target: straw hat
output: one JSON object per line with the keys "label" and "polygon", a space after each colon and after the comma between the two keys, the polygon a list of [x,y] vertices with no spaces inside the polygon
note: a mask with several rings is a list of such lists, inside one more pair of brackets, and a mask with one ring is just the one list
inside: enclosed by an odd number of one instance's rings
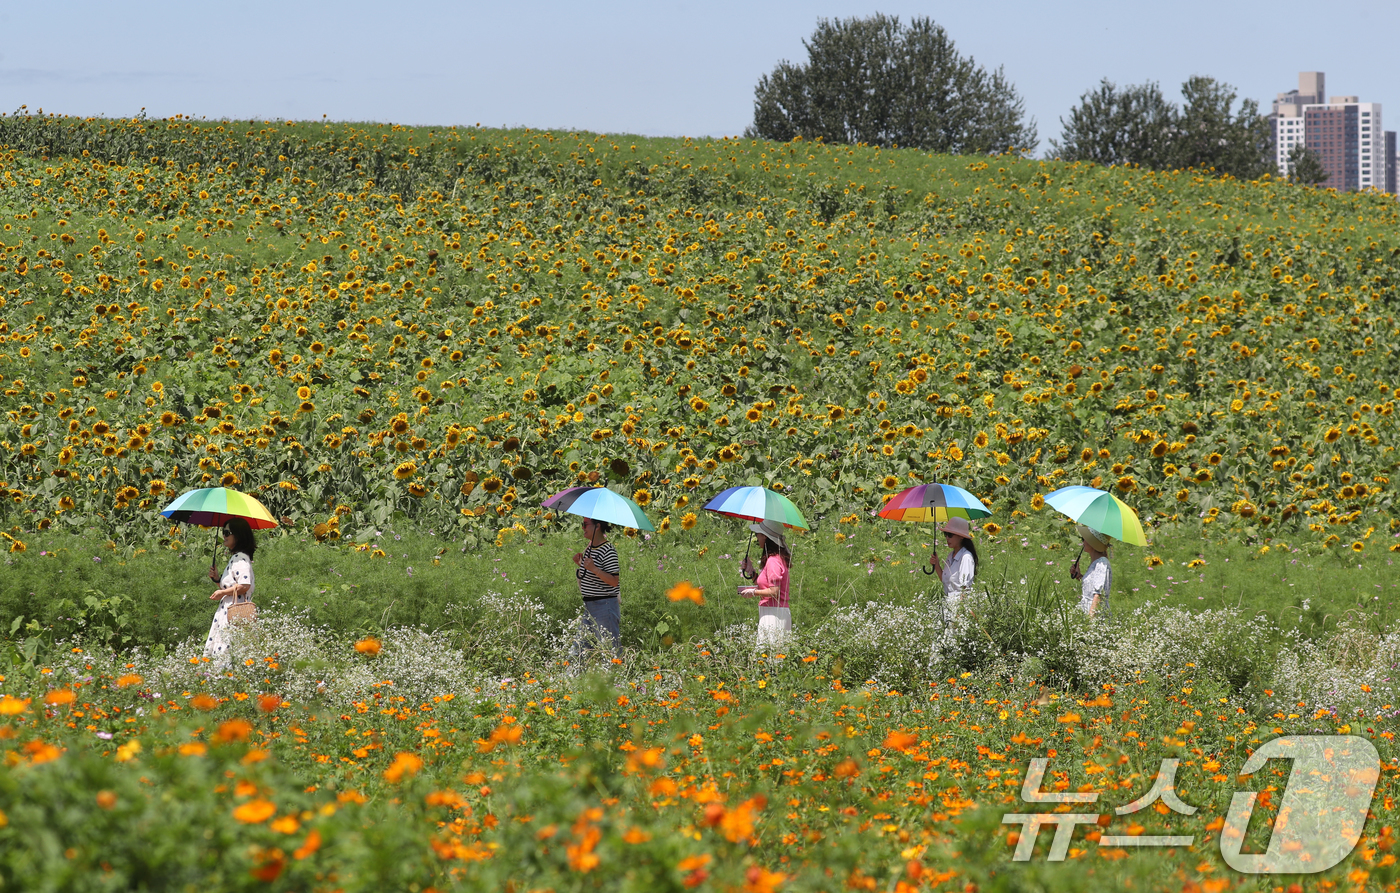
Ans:
{"label": "straw hat", "polygon": [[950,533],[958,535],[966,539],[971,542],[974,538],[970,527],[966,519],[959,517],[951,517],[944,522],[942,526],[942,532],[946,534]]}
{"label": "straw hat", "polygon": [[759,523],[751,523],[748,528],[755,533],[761,534],[771,541],[776,542],[783,550],[789,550],[785,537],[782,524],[772,520],[765,520]]}
{"label": "straw hat", "polygon": [[1097,547],[1098,551],[1106,552],[1110,545],[1110,539],[1105,535],[1083,524],[1077,524],[1076,529],[1083,540]]}

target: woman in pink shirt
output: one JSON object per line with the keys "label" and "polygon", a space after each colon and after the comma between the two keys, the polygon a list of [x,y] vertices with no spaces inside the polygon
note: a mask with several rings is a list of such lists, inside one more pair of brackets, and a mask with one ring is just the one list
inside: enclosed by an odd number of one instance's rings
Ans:
{"label": "woman in pink shirt", "polygon": [[790,555],[781,524],[769,519],[749,527],[755,533],[761,551],[760,568],[755,576],[754,568],[746,558],[742,568],[744,575],[754,580],[754,585],[740,589],[740,595],[759,598],[758,646],[777,646],[793,628],[789,603]]}

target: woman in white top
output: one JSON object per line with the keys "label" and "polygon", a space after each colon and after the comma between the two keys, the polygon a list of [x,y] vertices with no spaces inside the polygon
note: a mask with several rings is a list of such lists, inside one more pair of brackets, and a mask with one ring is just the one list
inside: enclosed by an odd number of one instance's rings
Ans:
{"label": "woman in white top", "polygon": [[1071,578],[1081,580],[1081,597],[1078,608],[1092,618],[1101,613],[1107,617],[1110,613],[1111,568],[1107,555],[1109,547],[1109,537],[1082,524],[1076,527],[1081,537],[1083,551],[1089,554],[1090,561],[1087,568],[1081,573],[1078,558],[1071,569]]}
{"label": "woman in white top", "polygon": [[220,603],[213,620],[204,648],[205,656],[212,659],[216,666],[227,666],[230,661],[228,608],[236,602],[253,600],[254,580],[252,561],[256,543],[250,526],[244,518],[232,518],[224,526],[224,544],[232,555],[221,577],[217,576],[216,568],[210,567],[209,579],[218,579],[220,587],[211,594],[210,599]]}
{"label": "woman in white top", "polygon": [[943,525],[943,531],[951,557],[945,567],[935,552],[930,560],[936,572],[941,575],[945,596],[945,616],[956,616],[964,596],[970,593],[977,569],[978,557],[971,530],[966,519],[954,517],[947,520]]}

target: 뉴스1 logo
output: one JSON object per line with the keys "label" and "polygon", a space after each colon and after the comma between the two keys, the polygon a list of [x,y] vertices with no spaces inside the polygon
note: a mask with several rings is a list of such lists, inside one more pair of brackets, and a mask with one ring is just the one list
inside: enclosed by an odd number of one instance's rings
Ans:
{"label": "\ub274\uc2a41 logo", "polygon": [[[1241,776],[1253,775],[1271,759],[1292,759],[1292,766],[1266,852],[1254,854],[1240,852],[1258,792],[1235,792],[1220,835],[1221,855],[1228,865],[1245,874],[1293,874],[1322,872],[1340,863],[1358,844],[1379,776],[1380,758],[1370,741],[1356,736],[1300,736],[1274,738],[1254,751],[1240,771]],[[1064,861],[1077,825],[1099,825],[1100,813],[1005,813],[1002,823],[1022,826],[1012,861],[1030,861],[1041,827],[1056,826],[1047,860]],[[1164,759],[1150,789],[1137,799],[1114,810],[1117,816],[1129,815],[1159,802],[1181,815],[1194,815],[1198,809],[1182,801],[1175,792],[1176,758]],[[1032,759],[1022,785],[1021,800],[1035,804],[1090,803],[1098,800],[1098,792],[1047,792],[1040,790],[1049,759]],[[1113,847],[1176,847],[1194,844],[1194,835],[1102,835],[1097,845]]]}

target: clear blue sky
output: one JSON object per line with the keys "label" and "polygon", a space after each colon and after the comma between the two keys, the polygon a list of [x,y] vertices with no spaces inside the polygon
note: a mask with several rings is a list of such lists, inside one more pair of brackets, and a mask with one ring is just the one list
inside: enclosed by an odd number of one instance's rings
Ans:
{"label": "clear blue sky", "polygon": [[658,135],[738,135],[751,119],[754,84],[781,59],[805,59],[802,43],[819,18],[884,13],[929,16],[948,30],[961,51],[988,67],[1003,66],[1039,125],[1041,153],[1078,97],[1105,76],[1121,84],[1156,80],[1173,100],[1186,77],[1202,73],[1230,83],[1266,110],[1275,93],[1296,87],[1299,70],[1325,70],[1329,93],[1382,102],[1386,128],[1400,130],[1400,70],[1390,50],[1400,36],[1400,2],[1364,0],[1330,8],[1314,1],[1141,3],[1134,0],[1072,2],[912,3],[687,0],[481,3],[440,0],[306,2],[253,0],[231,5],[151,0],[72,0],[57,7],[39,3],[0,3],[0,112],[20,107],[79,115],[185,114],[210,118],[284,118],[559,128]]}

